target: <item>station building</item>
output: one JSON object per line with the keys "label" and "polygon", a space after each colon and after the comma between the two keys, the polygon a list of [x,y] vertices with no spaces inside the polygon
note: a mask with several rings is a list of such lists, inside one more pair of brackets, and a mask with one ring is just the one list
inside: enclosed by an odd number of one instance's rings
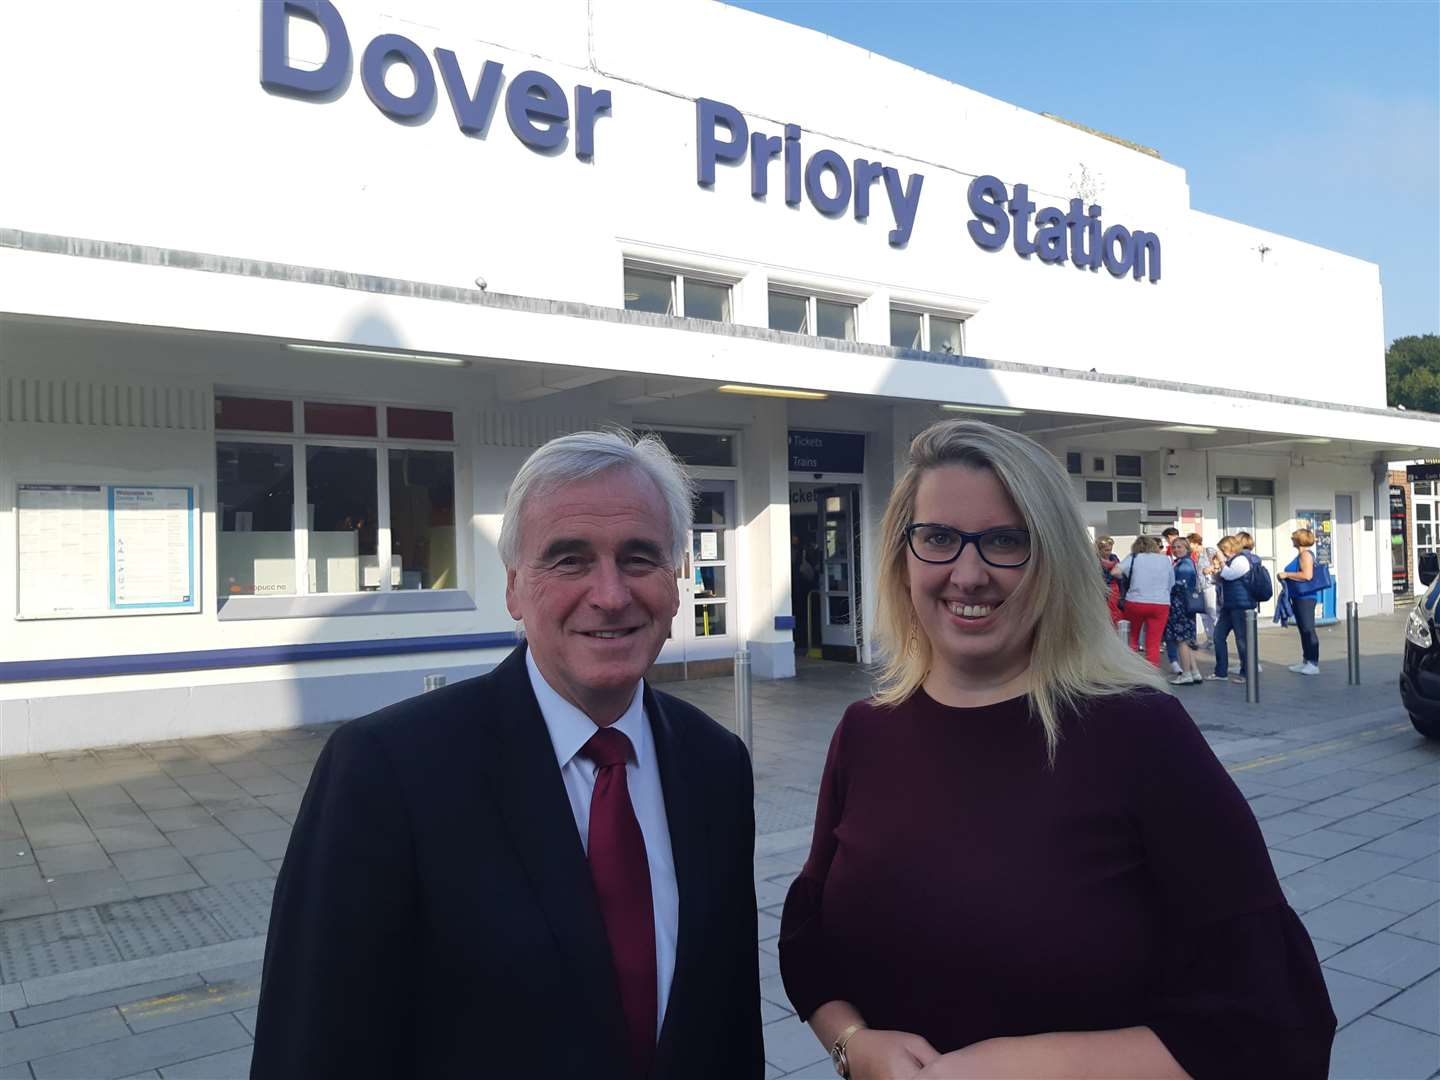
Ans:
{"label": "station building", "polygon": [[1393,604],[1387,463],[1440,453],[1440,417],[1385,409],[1381,286],[1376,265],[1194,210],[1184,168],[1141,146],[1022,109],[813,32],[717,4],[594,0],[492,6],[437,0],[212,0],[182,8],[125,1],[107,5],[7,5],[0,26],[14,48],[0,72],[9,167],[0,172],[0,755],[345,719],[421,691],[426,675],[462,678],[492,667],[515,642],[496,545],[507,482],[533,448],[563,432],[615,423],[656,431],[690,464],[700,487],[677,615],[656,676],[715,674],[744,646],[760,678],[787,678],[801,661],[871,662],[877,522],[910,438],[938,417],[978,416],[1034,436],[1066,465],[1093,529],[1122,538],[1172,522],[1207,537],[1248,528],[1272,570],[1285,563],[1296,524],[1316,526],[1338,585],[1330,606],[1380,614]]}

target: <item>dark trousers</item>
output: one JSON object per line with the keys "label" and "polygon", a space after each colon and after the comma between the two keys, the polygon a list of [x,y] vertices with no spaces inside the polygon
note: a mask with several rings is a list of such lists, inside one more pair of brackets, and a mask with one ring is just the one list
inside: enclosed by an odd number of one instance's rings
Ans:
{"label": "dark trousers", "polygon": [[1320,652],[1318,635],[1315,629],[1315,614],[1317,599],[1313,598],[1296,598],[1291,601],[1296,624],[1302,644],[1302,656],[1304,661],[1318,665]]}
{"label": "dark trousers", "polygon": [[1244,636],[1245,608],[1221,608],[1216,621],[1215,634],[1215,674],[1222,677],[1228,676],[1228,655],[1226,645],[1227,636],[1233,630],[1235,634],[1235,640],[1239,663],[1239,674],[1246,674],[1246,648]]}

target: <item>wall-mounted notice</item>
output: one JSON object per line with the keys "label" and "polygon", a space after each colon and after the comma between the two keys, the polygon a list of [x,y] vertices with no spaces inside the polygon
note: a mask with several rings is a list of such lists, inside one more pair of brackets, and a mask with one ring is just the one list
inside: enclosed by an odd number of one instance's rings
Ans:
{"label": "wall-mounted notice", "polygon": [[189,486],[172,486],[20,484],[17,491],[19,618],[56,618],[200,611],[197,589],[199,570],[197,553],[198,522],[196,490]]}

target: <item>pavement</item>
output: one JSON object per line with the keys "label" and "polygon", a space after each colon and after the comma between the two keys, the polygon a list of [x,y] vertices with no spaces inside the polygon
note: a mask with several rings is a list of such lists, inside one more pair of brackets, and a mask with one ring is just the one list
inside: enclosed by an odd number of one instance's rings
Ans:
{"label": "pavement", "polygon": [[[334,725],[0,759],[0,1079],[248,1076],[260,967],[274,878],[312,765]],[[1176,690],[1251,804],[1287,896],[1313,936],[1340,1022],[1330,1075],[1395,1080],[1440,1076],[1440,746],[1415,734],[1398,702],[1403,613],[1362,622],[1361,686],[1347,686],[1343,627],[1322,627],[1322,675],[1305,679],[1284,669],[1299,659],[1296,632],[1268,627],[1261,632],[1261,701],[1247,706],[1241,685],[1209,683]],[[856,666],[806,661],[795,679],[753,684],[757,830],[756,880],[768,1077],[834,1077],[823,1049],[788,1007],[779,978],[776,944],[784,895],[808,850],[819,778],[831,734],[846,704],[868,693],[868,675]],[[728,676],[665,686],[727,722],[734,710],[733,681]]]}

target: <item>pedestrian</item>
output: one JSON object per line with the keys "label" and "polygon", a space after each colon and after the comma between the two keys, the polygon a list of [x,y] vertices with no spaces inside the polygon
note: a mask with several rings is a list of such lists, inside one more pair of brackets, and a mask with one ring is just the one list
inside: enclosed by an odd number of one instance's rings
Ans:
{"label": "pedestrian", "polygon": [[1200,575],[1201,590],[1205,605],[1205,610],[1201,615],[1206,637],[1205,648],[1213,650],[1214,644],[1215,624],[1217,613],[1216,590],[1213,578],[1205,572],[1206,567],[1213,565],[1218,556],[1217,550],[1204,544],[1203,535],[1197,532],[1187,536],[1191,557]]}
{"label": "pedestrian", "polygon": [[1167,646],[1174,646],[1177,650],[1180,670],[1169,680],[1172,685],[1187,685],[1203,681],[1195,655],[1196,643],[1196,608],[1203,604],[1198,582],[1199,576],[1195,563],[1190,554],[1188,540],[1178,536],[1172,541],[1171,550],[1174,556],[1174,583],[1171,593],[1169,614],[1164,633]]}
{"label": "pedestrian", "polygon": [[[1216,625],[1214,671],[1205,679],[1244,683],[1248,660],[1244,626],[1244,612],[1258,607],[1245,580],[1251,568],[1240,541],[1236,536],[1224,536],[1218,543],[1221,567],[1215,574],[1220,595],[1220,607]],[[1226,638],[1234,630],[1236,651],[1239,658],[1239,673],[1230,676]]]}
{"label": "pedestrian", "polygon": [[1152,536],[1140,536],[1133,542],[1130,555],[1111,570],[1112,577],[1126,576],[1129,583],[1126,593],[1126,614],[1130,621],[1130,649],[1138,650],[1142,629],[1145,637],[1144,647],[1148,661],[1158,667],[1160,663],[1160,649],[1170,610],[1171,594],[1175,579],[1173,562],[1161,552],[1160,540]]}
{"label": "pedestrian", "polygon": [[845,1078],[902,1077],[1326,1077],[1335,1021],[1314,947],[1279,886],[1257,824],[1244,798],[1158,672],[1140,661],[1109,630],[1080,511],[1066,474],[1046,449],[1019,434],[977,422],[951,420],[918,434],[880,524],[876,619],[887,661],[876,696],[850,705],[835,731],[822,775],[810,854],[786,898],[779,941],[780,972],[790,1000]]}
{"label": "pedestrian", "polygon": [[1119,558],[1113,554],[1114,538],[1107,535],[1096,538],[1095,545],[1106,590],[1108,610],[1113,624],[1118,624],[1123,617],[1122,606],[1123,595],[1122,582],[1111,575],[1111,571],[1119,562]]}
{"label": "pedestrian", "polygon": [[1319,674],[1320,643],[1315,627],[1315,611],[1319,593],[1328,586],[1328,568],[1317,565],[1313,550],[1315,539],[1313,531],[1307,528],[1301,528],[1292,533],[1291,540],[1297,552],[1296,558],[1275,576],[1285,584],[1302,646],[1302,663],[1290,666],[1290,670],[1302,675],[1311,676]]}
{"label": "pedestrian", "polygon": [[[1174,543],[1179,536],[1179,530],[1172,526],[1162,530],[1161,537],[1162,553],[1174,561],[1175,555]],[[1167,638],[1164,643],[1166,656],[1173,674],[1178,675],[1182,673],[1182,667],[1180,663],[1176,644]]]}
{"label": "pedestrian", "polygon": [[621,432],[584,432],[553,439],[531,454],[511,484],[498,542],[510,614],[523,624],[525,640],[495,670],[346,723],[331,736],[314,769],[276,885],[255,1028],[253,1078],[541,1077],[555,1078],[760,1080],[764,1072],[753,873],[754,821],[752,768],[743,743],[697,709],[646,684],[643,678],[667,637],[679,604],[676,576],[691,520],[692,483],[662,442]]}

